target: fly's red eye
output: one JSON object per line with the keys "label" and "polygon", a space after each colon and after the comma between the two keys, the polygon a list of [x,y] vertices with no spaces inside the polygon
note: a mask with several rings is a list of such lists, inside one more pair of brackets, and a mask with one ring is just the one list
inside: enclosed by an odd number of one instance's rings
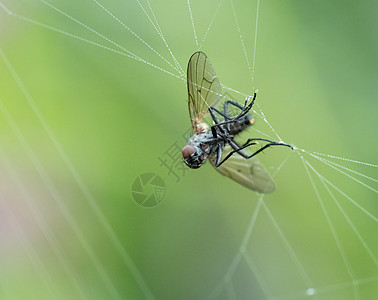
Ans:
{"label": "fly's red eye", "polygon": [[182,153],[182,155],[184,159],[185,159],[195,152],[196,152],[196,150],[193,146],[189,145],[187,145],[183,148]]}

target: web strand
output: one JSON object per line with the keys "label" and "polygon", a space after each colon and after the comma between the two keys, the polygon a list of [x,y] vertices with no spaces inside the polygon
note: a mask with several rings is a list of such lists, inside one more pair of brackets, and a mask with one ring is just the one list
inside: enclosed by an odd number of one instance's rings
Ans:
{"label": "web strand", "polygon": [[230,0],[234,16],[235,23],[239,34],[239,36],[244,54],[246,62],[250,75],[252,83],[252,87],[253,85],[253,75],[249,59],[247,53],[245,45],[241,31],[238,19],[234,5],[234,4],[233,0]]}
{"label": "web strand", "polygon": [[260,0],[257,0],[256,17],[255,31],[254,40],[253,58],[252,63],[252,82],[253,90],[256,88],[253,86],[254,82],[255,71],[256,61],[256,55],[257,43],[258,25],[259,16],[260,4]]}
{"label": "web strand", "polygon": [[[141,288],[147,298],[153,300],[155,298],[129,255],[124,248],[116,235],[87,187],[79,175],[71,161],[68,157],[49,126],[43,117],[34,101],[26,89],[0,48],[0,54],[11,73],[39,121],[51,140],[59,155],[66,165],[83,194],[85,199],[92,209],[108,236],[115,248]],[[10,125],[18,138],[28,156],[33,163],[37,171],[43,180],[45,185],[48,189],[73,230],[82,244],[92,261],[97,270],[114,299],[122,299],[116,290],[98,259],[84,237],[75,220],[63,201],[55,186],[49,177],[36,156],[25,139],[14,121],[0,99],[1,108],[4,115]]]}
{"label": "web strand", "polygon": [[[325,164],[335,170],[351,179],[365,187],[371,190],[376,193],[378,193],[378,190],[368,185],[354,177],[348,174],[335,166],[336,164],[326,162],[328,161],[324,159],[322,159],[314,155],[310,154],[312,157],[316,158],[321,162]],[[370,177],[363,175],[355,171],[351,171],[353,172],[368,178],[370,179]],[[341,168],[348,169],[344,167],[343,167]],[[372,179],[371,177],[371,179],[375,181],[375,179]]]}
{"label": "web strand", "polygon": [[[247,251],[247,247],[251,237],[254,228],[258,216],[262,206],[268,214],[271,220],[278,232],[284,244],[287,249],[289,254],[304,277],[304,279],[309,285],[310,281],[307,276],[287,240],[283,234],[273,216],[270,212],[268,208],[265,204],[263,199],[264,195],[260,193],[256,206],[252,215],[246,232],[244,236],[239,250],[233,259],[224,277],[223,281],[228,282],[230,281],[236,269],[240,263],[242,259],[248,260],[247,263],[250,267],[251,271],[254,275],[261,286],[262,290],[267,295],[271,295],[260,272],[255,268],[251,268],[252,264],[254,266],[252,258],[248,255]],[[221,293],[223,289],[222,285],[218,285],[212,293],[206,298],[209,300],[216,299]],[[288,159],[288,155],[281,163],[277,168],[273,176],[274,178],[283,167]]]}
{"label": "web strand", "polygon": [[309,174],[307,166],[309,166],[312,170],[318,177],[331,198],[335,203],[342,214],[354,232],[369,255],[377,267],[378,265],[378,261],[374,254],[373,253],[370,248],[362,237],[362,236],[357,229],[353,223],[332,192],[329,188],[328,185],[329,185],[323,176],[310,165],[307,160],[305,160],[303,156],[298,153],[298,154],[301,158],[301,159],[305,166],[306,171],[308,175],[311,179],[310,179],[314,186],[314,184],[311,175]]}
{"label": "web strand", "polygon": [[315,152],[305,151],[307,152],[318,155],[323,156],[340,160],[353,163],[359,164],[371,167],[378,168],[378,165],[370,163],[358,161],[356,160],[345,158],[333,155],[321,153],[319,152]]}
{"label": "web strand", "polygon": [[358,203],[345,193],[339,188],[332,183],[323,176],[313,168],[313,167],[307,160],[306,163],[320,178],[321,178],[330,186],[332,187],[347,199],[363,212],[369,217],[377,223],[378,223],[378,219],[372,214],[360,205]]}
{"label": "web strand", "polygon": [[111,52],[117,54],[133,59],[137,61],[142,62],[156,69],[172,76],[181,80],[186,81],[186,79],[170,72],[141,58],[127,54],[127,53],[116,50],[98,43],[89,40],[71,33],[67,32],[34,20],[14,13],[11,14],[11,15],[20,19],[27,22],[37,25],[50,30],[67,36],[92,45],[106,50]]}
{"label": "web strand", "polygon": [[40,161],[27,142],[16,123],[4,105],[2,100],[0,98],[0,109],[7,122],[12,129],[30,160],[50,193],[53,199],[57,205],[80,242],[98,273],[107,289],[114,299],[122,299],[120,295],[116,290],[104,268],[90,246],[69,209],[66,205],[52,180],[45,170]]}
{"label": "web strand", "polygon": [[179,70],[180,75],[184,78],[185,77],[185,73],[170,48],[165,38],[157,20],[154,13],[149,1],[147,0],[148,5],[156,23],[157,24],[154,23],[139,0],[136,0],[138,4],[156,31],[160,37],[171,55],[174,62],[176,66]]}
{"label": "web strand", "polygon": [[[253,232],[255,223],[261,208],[268,209],[261,196],[260,196],[241,245],[222,282],[222,286],[214,292],[217,296],[223,291],[227,292],[230,299],[235,299],[237,294],[232,279],[236,269],[242,262],[246,263],[256,278],[265,295],[269,299],[290,299],[307,297],[312,295],[316,297],[321,294],[326,294],[339,289],[344,289],[353,286],[355,299],[359,299],[359,285],[364,283],[378,281],[376,277],[361,279],[357,278],[346,255],[329,214],[325,206],[325,199],[320,196],[319,189],[316,185],[311,174],[317,175],[322,185],[343,215],[374,263],[378,266],[377,258],[336,198],[332,191],[336,190],[372,220],[378,222],[377,218],[361,206],[344,192],[341,188],[337,187],[321,174],[305,159],[301,156],[304,167],[326,219],[351,281],[346,283],[314,288],[310,279],[298,259],[296,254],[284,235],[280,227],[271,214],[266,211],[279,233],[283,243],[298,271],[308,287],[308,291],[301,291],[295,294],[278,297],[273,297],[266,282],[254,263],[252,256],[247,251],[247,246]],[[114,49],[25,17],[15,14],[0,2],[0,7],[9,15],[92,45],[113,53],[139,61],[185,82],[185,73],[170,49],[165,39],[149,1],[147,0],[150,15],[137,0],[143,11],[167,47],[173,59],[173,64],[164,58],[146,42],[142,40],[138,34],[133,31],[128,30],[147,47],[169,64],[179,75],[170,72],[141,58],[107,37],[92,29],[87,28],[88,26],[70,16],[68,18],[102,38],[119,50]],[[95,203],[93,197],[62,148],[51,129],[44,120],[35,104],[20,80],[15,79],[26,98],[32,100],[32,107],[56,148],[59,154],[72,174],[87,200]],[[331,159],[337,159],[345,162],[358,164],[369,167],[378,168],[376,164],[354,160],[333,155],[307,151],[302,151],[321,162],[326,166],[335,170],[374,192],[378,193],[376,189],[367,185],[344,171],[360,176],[372,181],[377,182],[374,178],[366,175],[323,158],[321,156]],[[130,267],[133,274],[148,299],[154,299],[154,297],[138,271],[123,247],[108,224],[103,226],[111,232],[110,236],[117,250],[121,253],[126,265]],[[253,57],[251,68],[232,0],[231,1],[244,53],[253,85],[255,72],[258,21],[260,0],[257,0],[257,7]],[[20,141],[43,177],[44,170],[38,167],[38,161],[19,130],[12,128],[17,133]],[[110,292],[115,298],[119,298],[118,292],[109,283],[110,279],[106,279],[107,274],[102,274],[104,281]],[[221,0],[218,6],[199,47],[201,48],[212,26],[222,2]],[[280,141],[281,139],[266,117],[258,104],[257,104],[261,117]],[[127,29],[128,27],[97,1],[92,0],[114,19]],[[189,0],[188,7],[196,44],[198,48],[198,41]],[[4,105],[0,103],[3,113],[10,124],[12,124],[11,116]],[[99,220],[106,220],[99,208],[93,204],[95,213],[99,216]],[[54,190],[54,186],[47,174],[44,182],[51,185],[49,189]],[[249,96],[240,92],[222,85],[223,87],[240,95]],[[39,0],[50,8],[54,8],[47,1]],[[0,53],[7,65],[7,60],[0,48]],[[288,158],[290,154],[276,171],[279,171]],[[71,266],[67,265],[67,273],[69,276]],[[76,286],[74,277],[72,276],[72,283]],[[44,228],[45,234],[51,234]],[[97,267],[101,274],[101,266]],[[61,257],[63,267],[64,257]],[[62,195],[54,195],[58,198]],[[261,132],[257,132],[269,136]]]}
{"label": "web strand", "polygon": [[52,298],[58,300],[62,298],[58,296],[59,294],[55,285],[52,281],[52,276],[51,276],[38,255],[33,245],[24,230],[20,223],[18,222],[16,217],[11,209],[7,203],[3,195],[0,194],[0,213],[2,210],[5,212],[6,220],[13,234],[21,245],[27,257],[31,263],[35,271],[37,276],[39,276],[49,293]]}
{"label": "web strand", "polygon": [[60,14],[66,17],[91,32],[100,37],[106,41],[121,49],[123,51],[129,55],[136,58],[137,59],[139,59],[139,57],[133,53],[122,46],[103,35],[85,24],[68,14],[49,3],[43,0],[38,0],[42,3],[51,8]]}
{"label": "web strand", "polygon": [[137,34],[117,17],[107,9],[99,2],[96,0],[91,0],[95,3],[103,10],[115,20],[124,28],[126,29],[134,36],[145,45],[152,51],[162,59],[170,66],[176,70],[181,76],[184,76],[183,72],[176,66],[174,66],[158,52],[151,46],[146,42]]}
{"label": "web strand", "polygon": [[[339,252],[343,260],[345,266],[350,277],[353,283],[356,279],[356,277],[349,260],[346,256],[344,248],[341,243],[340,239],[336,231],[332,221],[328,213],[324,203],[316,185],[310,173],[303,157],[301,157],[302,162],[304,166],[309,179],[317,197],[324,215],[328,224],[330,230],[332,234],[336,244]],[[360,296],[357,285],[353,285],[354,289],[355,296],[355,300],[360,299]]]}
{"label": "web strand", "polygon": [[278,232],[283,243],[287,251],[287,252],[290,256],[298,271],[301,276],[306,284],[308,288],[312,288],[314,286],[308,276],[307,273],[297,257],[292,247],[283,233],[280,227],[276,221],[272,214],[264,202],[263,206],[274,226]]}
{"label": "web strand", "polygon": [[215,12],[211,20],[207,29],[201,42],[199,46],[199,50],[201,50],[204,43],[210,30],[213,25],[213,23],[217,15],[222,3],[222,0],[220,0]]}
{"label": "web strand", "polygon": [[372,181],[378,183],[378,180],[376,179],[361,173],[351,169],[338,164],[330,161],[326,159],[322,158],[311,153],[308,153],[308,154],[317,159],[321,161],[323,161],[334,166],[345,170],[360,176]]}
{"label": "web strand", "polygon": [[190,2],[190,0],[187,0],[187,4],[189,12],[190,18],[192,25],[193,32],[196,46],[197,48],[199,47],[198,42],[197,36],[195,28],[195,24],[194,19],[192,13]]}
{"label": "web strand", "polygon": [[252,258],[247,252],[243,252],[243,256],[249,267],[256,279],[263,292],[265,297],[269,300],[273,299],[272,294],[269,290],[268,286],[264,279],[263,280],[263,276],[261,273],[258,269]]}
{"label": "web strand", "polygon": [[30,194],[22,183],[14,168],[11,164],[10,160],[0,148],[0,157],[2,161],[10,176],[10,178],[15,184],[18,190],[37,224],[43,235],[52,249],[58,260],[71,282],[81,299],[88,299],[85,295],[83,290],[78,280],[74,274],[73,268],[69,261],[65,255],[62,251],[62,247],[59,242],[55,237],[49,226],[46,223],[44,216],[39,212],[38,207],[36,207],[34,199],[31,198]]}
{"label": "web strand", "polygon": [[[138,56],[126,49],[129,52],[124,52],[116,50],[107,46],[92,41],[82,37],[60,29],[54,27],[40,22],[24,16],[17,14],[9,10],[4,4],[0,2],[0,7],[2,7],[9,15],[22,20],[42,27],[47,29],[67,36],[78,40],[92,45],[106,50],[110,52],[130,58],[148,65],[171,76],[186,82],[186,78],[177,75],[172,73],[167,70],[155,65],[148,61]],[[223,84],[221,84],[223,88],[233,92],[244,97],[252,97],[252,96],[242,92],[238,91]],[[121,48],[121,51],[123,47],[119,45],[119,48]],[[69,19],[74,18],[70,16]],[[104,37],[105,40],[109,38]],[[78,21],[85,26],[82,22]]]}

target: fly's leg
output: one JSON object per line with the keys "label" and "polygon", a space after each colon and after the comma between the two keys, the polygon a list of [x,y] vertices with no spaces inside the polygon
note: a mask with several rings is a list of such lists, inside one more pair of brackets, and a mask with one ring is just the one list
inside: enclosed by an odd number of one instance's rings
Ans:
{"label": "fly's leg", "polygon": [[[214,138],[218,137],[217,136],[216,128],[221,131],[222,134],[226,134],[225,133],[221,126],[227,124],[228,128],[230,131],[229,124],[233,122],[237,119],[242,117],[248,113],[252,107],[256,98],[257,94],[257,90],[256,90],[253,97],[252,101],[247,105],[249,98],[246,98],[244,105],[245,106],[242,106],[235,102],[229,100],[225,102],[225,104],[224,113],[220,112],[220,111],[213,107],[209,107],[208,109],[211,116],[215,124],[211,128],[212,133]],[[228,107],[229,103],[239,108],[242,111],[235,117],[231,118],[229,115]],[[225,120],[221,122],[217,116],[216,117],[215,112],[222,116]]]}
{"label": "fly's leg", "polygon": [[[250,98],[247,97],[244,104],[243,108],[239,115],[234,118],[235,119],[241,118],[249,112],[253,106],[257,95],[258,90],[255,90],[254,93],[254,95],[251,102],[247,105],[248,102]],[[238,105],[236,106],[240,108],[240,106]]]}
{"label": "fly's leg", "polygon": [[217,109],[213,107],[209,107],[209,109],[208,109],[210,114],[212,118],[215,123],[215,124],[219,124],[222,123],[215,114],[215,112],[219,114],[221,116],[226,119],[226,118],[229,119],[228,116],[227,116],[223,113]]}
{"label": "fly's leg", "polygon": [[[217,124],[213,126],[221,127],[219,126],[227,124],[234,122],[237,119],[242,117],[248,113],[251,109],[253,105],[257,95],[257,90],[256,90],[253,97],[252,101],[247,105],[249,98],[246,98],[244,106],[242,106],[235,102],[229,100],[225,102],[225,112],[224,114],[220,113],[217,109],[217,112],[225,118],[225,121],[216,123]],[[236,116],[231,118],[229,115],[228,108],[228,104],[231,104],[241,109],[241,112]],[[211,107],[210,109],[209,107],[209,111],[213,110],[215,109]]]}
{"label": "fly's leg", "polygon": [[276,144],[288,147],[293,148],[293,146],[282,142],[275,142],[267,139],[261,138],[250,138],[240,147],[245,147],[247,145],[251,142],[256,141],[264,141],[270,143]]}
{"label": "fly's leg", "polygon": [[261,148],[256,151],[252,154],[245,157],[242,155],[243,157],[247,159],[251,158],[266,149],[272,146],[284,146],[289,147],[293,149],[293,146],[285,143],[279,143],[271,141],[266,139],[258,138],[252,138],[247,140],[247,142],[242,145],[239,149],[236,149],[230,152],[216,167],[220,166],[222,164],[231,157],[234,153],[239,152],[237,153],[241,154],[240,150],[242,150],[250,146],[255,145],[258,143],[255,141],[265,141],[269,143],[265,145]]}
{"label": "fly's leg", "polygon": [[216,163],[215,165],[217,166],[219,165],[221,160],[222,154],[223,151],[222,146],[218,146],[217,150]]}
{"label": "fly's leg", "polygon": [[222,135],[223,134],[225,133],[223,129],[218,125],[223,123],[223,121],[222,123],[216,115],[215,112],[222,116],[222,117],[226,119],[226,116],[221,112],[215,108],[211,107],[208,108],[209,112],[215,124],[211,128],[212,133],[214,138],[216,138],[218,137],[216,128],[221,131]]}
{"label": "fly's leg", "polygon": [[238,103],[230,100],[226,100],[228,101],[225,101],[224,106],[224,115],[228,117],[228,119],[231,119],[229,113],[229,104],[230,104],[240,109],[241,111],[241,112],[245,109],[245,105],[243,106],[242,106]]}
{"label": "fly's leg", "polygon": [[[230,104],[238,108],[242,111],[243,111],[244,107],[240,105],[236,102],[230,100],[226,100],[224,104],[224,115],[226,116],[225,120],[231,120],[232,118],[230,117],[229,110],[229,104]],[[227,128],[230,132],[230,123],[227,123]]]}
{"label": "fly's leg", "polygon": [[[257,144],[256,142],[250,142],[252,143],[247,144],[249,145],[241,146],[239,149],[231,151],[232,152],[229,152],[227,156],[221,161],[217,164],[214,166],[218,167],[228,160],[233,154],[239,152],[237,153],[241,153],[241,149],[242,150],[245,148],[249,147],[249,146]],[[251,157],[247,156],[245,157],[243,157],[247,159]]]}
{"label": "fly's leg", "polygon": [[243,157],[243,158],[247,159],[249,155],[242,150],[240,145],[236,142],[234,138],[230,138],[229,140],[228,138],[228,143],[233,149],[237,151],[237,153]]}

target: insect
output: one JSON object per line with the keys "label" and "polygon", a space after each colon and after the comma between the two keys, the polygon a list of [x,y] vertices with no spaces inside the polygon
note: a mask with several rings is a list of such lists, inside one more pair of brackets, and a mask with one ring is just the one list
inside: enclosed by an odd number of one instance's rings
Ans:
{"label": "insect", "polygon": [[[259,153],[271,146],[284,146],[292,148],[292,145],[260,138],[249,138],[245,143],[240,145],[234,138],[255,122],[250,113],[257,94],[257,89],[252,98],[247,97],[243,106],[232,100],[226,100],[222,93],[221,85],[207,56],[202,52],[198,51],[193,54],[189,61],[187,71],[188,103],[189,112],[194,133],[182,151],[183,159],[187,166],[194,169],[198,168],[208,159],[217,171],[251,190],[261,193],[272,193],[275,189],[275,184],[264,167],[255,156]],[[263,142],[266,144],[252,154],[248,152],[247,148],[259,143]],[[223,111],[216,108],[221,100],[225,100],[223,106]],[[210,127],[204,119],[210,117],[212,123]],[[236,115],[230,116],[231,108],[237,111]]]}

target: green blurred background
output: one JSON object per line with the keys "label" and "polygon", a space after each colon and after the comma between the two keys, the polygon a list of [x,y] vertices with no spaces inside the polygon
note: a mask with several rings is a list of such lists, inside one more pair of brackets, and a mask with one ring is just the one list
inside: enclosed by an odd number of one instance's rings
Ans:
{"label": "green blurred background", "polygon": [[[298,154],[287,149],[269,149],[259,158],[272,174],[285,162],[275,177],[277,190],[259,200],[259,196],[215,172],[208,164],[198,170],[179,170],[179,180],[159,161],[172,146],[181,148],[186,144],[183,135],[189,128],[186,84],[176,71],[93,1],[50,1],[60,12],[49,6],[50,2],[5,0],[0,2],[0,177],[0,299],[329,299],[378,299],[377,182],[348,172],[372,188],[368,188],[306,154],[302,153],[312,166],[340,190],[331,189],[335,201],[313,171],[314,189]],[[377,1],[260,1],[255,72],[253,85],[239,35],[243,37],[249,61],[253,60],[257,1],[233,1],[240,32],[237,27],[231,1],[190,0],[198,44],[206,37],[201,49],[208,55],[222,83],[245,94],[251,94],[253,86],[259,89],[257,101],[272,126],[284,141],[305,149],[377,164],[377,73],[378,64]],[[150,0],[151,7],[170,48],[184,71],[190,55],[199,49],[195,40],[187,1]],[[166,46],[144,12],[155,22],[147,1],[124,1],[102,0],[101,4],[173,65],[173,60]],[[147,208],[136,204],[131,197],[131,185],[138,176],[150,172],[158,175],[165,181],[166,191],[163,201],[155,207]],[[377,179],[377,168],[333,160],[355,171]],[[176,77],[142,62],[93,44],[97,43],[124,53],[126,49],[148,62],[170,72]],[[255,128],[272,137],[276,137],[262,119],[257,117]],[[107,40],[75,22],[72,17],[102,34]],[[262,135],[252,129],[244,137]],[[66,35],[62,31],[86,39],[91,43]],[[243,96],[233,92],[233,98],[243,102]],[[174,155],[180,163],[180,151]]]}

